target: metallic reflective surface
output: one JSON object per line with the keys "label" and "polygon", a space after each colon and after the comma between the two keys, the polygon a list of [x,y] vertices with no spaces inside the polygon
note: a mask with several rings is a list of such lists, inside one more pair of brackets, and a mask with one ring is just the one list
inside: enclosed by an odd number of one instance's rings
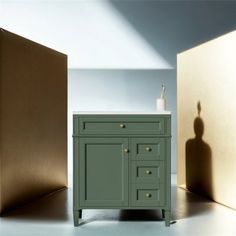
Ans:
{"label": "metallic reflective surface", "polygon": [[56,190],[62,188],[67,185],[67,56],[14,34],[0,28],[0,213],[38,197]]}
{"label": "metallic reflective surface", "polygon": [[83,221],[80,227],[73,227],[72,206],[72,189],[64,190],[43,198],[26,206],[10,212],[0,219],[0,236],[26,236],[51,235],[60,236],[81,235],[122,236],[135,235],[140,236],[167,235],[190,236],[188,235],[199,236],[232,236],[236,235],[236,229],[235,225],[236,219],[236,211],[205,199],[178,187],[174,184],[172,187],[172,204],[173,218],[176,222],[169,227],[165,227],[164,222],[161,217],[161,211],[151,210],[83,210]]}

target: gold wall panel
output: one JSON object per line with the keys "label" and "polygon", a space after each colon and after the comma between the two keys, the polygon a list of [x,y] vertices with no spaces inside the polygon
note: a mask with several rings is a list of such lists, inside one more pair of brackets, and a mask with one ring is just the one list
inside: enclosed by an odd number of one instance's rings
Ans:
{"label": "gold wall panel", "polygon": [[178,186],[187,187],[189,190],[203,194],[220,203],[236,209],[236,106],[236,30],[227,34],[177,55],[177,120],[178,176]]}
{"label": "gold wall panel", "polygon": [[21,204],[25,203],[35,198],[66,186],[67,184],[67,56],[63,54],[14,34],[0,28],[0,213]]}

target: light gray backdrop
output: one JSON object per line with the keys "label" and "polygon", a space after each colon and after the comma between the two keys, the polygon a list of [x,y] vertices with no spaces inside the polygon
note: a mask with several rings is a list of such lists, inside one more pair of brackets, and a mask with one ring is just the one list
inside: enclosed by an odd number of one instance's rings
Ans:
{"label": "light gray backdrop", "polygon": [[[160,87],[163,82],[167,88],[167,109],[172,112],[172,173],[176,173],[176,54],[182,51],[214,38],[235,29],[236,23],[236,12],[235,1],[109,1],[124,18],[141,34],[154,50],[164,58],[174,69],[160,69],[152,70],[132,69],[128,70],[122,69],[79,69],[69,70],[69,156],[72,155],[71,150],[72,110],[155,110],[155,100],[160,94]],[[69,167],[71,164],[69,158]]]}
{"label": "light gray backdrop", "polygon": [[176,54],[185,50],[235,29],[236,21],[236,2],[227,0],[122,0],[22,0],[0,1],[0,17],[1,27],[67,54],[69,71],[68,82],[68,95],[69,99],[68,108],[68,165],[69,187],[72,183],[72,110],[155,110],[155,99],[160,96],[160,87],[163,82],[167,88],[167,109],[171,110],[173,115],[172,126],[172,172],[176,173]]}

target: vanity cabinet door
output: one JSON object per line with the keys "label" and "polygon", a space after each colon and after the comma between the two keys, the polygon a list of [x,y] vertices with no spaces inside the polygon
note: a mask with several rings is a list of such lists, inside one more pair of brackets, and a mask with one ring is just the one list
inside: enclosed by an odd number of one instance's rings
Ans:
{"label": "vanity cabinet door", "polygon": [[104,138],[100,137],[96,138],[79,138],[79,173],[80,194],[79,192],[80,200],[80,207],[86,206],[89,207],[95,206],[97,208],[104,206],[110,207],[123,206],[128,206],[128,157],[129,153],[128,148],[128,138]]}

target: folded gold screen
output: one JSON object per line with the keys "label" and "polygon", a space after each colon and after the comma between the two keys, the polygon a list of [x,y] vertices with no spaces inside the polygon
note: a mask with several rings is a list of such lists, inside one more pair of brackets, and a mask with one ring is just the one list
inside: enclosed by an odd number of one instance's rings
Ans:
{"label": "folded gold screen", "polygon": [[25,203],[35,198],[66,186],[67,184],[67,56],[63,54],[14,34],[0,28],[0,213],[21,204]]}
{"label": "folded gold screen", "polygon": [[236,31],[227,34],[177,55],[177,113],[178,135],[177,133],[178,151],[178,184],[191,190],[207,196],[220,203],[236,209],[236,106]]}

